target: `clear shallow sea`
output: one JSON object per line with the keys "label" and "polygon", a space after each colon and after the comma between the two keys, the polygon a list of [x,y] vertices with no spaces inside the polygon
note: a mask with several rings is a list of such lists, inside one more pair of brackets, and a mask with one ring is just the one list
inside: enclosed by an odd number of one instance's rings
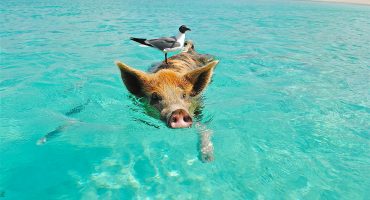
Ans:
{"label": "clear shallow sea", "polygon": [[[0,199],[146,199],[250,199],[367,199],[370,195],[370,83],[370,7],[364,6],[296,1],[255,2],[241,1],[160,1],[125,2],[95,1],[14,1],[2,0],[0,4],[1,67],[0,82],[1,111],[0,126]],[[187,24],[192,30],[187,36],[194,41],[198,52],[216,55],[221,61],[216,70],[213,80],[204,95],[203,121],[213,132],[215,162],[203,164],[198,158],[198,138],[196,129],[170,130],[160,121],[146,115],[144,109],[130,98],[120,79],[119,72],[113,61],[119,59],[132,66],[144,70],[164,57],[159,51],[139,47],[127,39],[131,36],[153,37],[174,34],[180,24]],[[41,146],[36,144],[39,139],[58,127],[62,130]]]}

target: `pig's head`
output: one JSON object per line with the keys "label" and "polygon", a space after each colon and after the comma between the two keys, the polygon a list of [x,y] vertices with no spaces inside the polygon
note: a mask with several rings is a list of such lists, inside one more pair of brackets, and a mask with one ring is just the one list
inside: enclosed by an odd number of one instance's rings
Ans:
{"label": "pig's head", "polygon": [[206,65],[183,74],[168,69],[164,69],[152,74],[146,73],[128,66],[120,62],[116,62],[121,72],[121,76],[124,83],[129,92],[138,97],[144,98],[155,108],[159,111],[162,121],[163,119],[170,128],[183,128],[192,126],[194,111],[197,105],[197,100],[200,94],[208,85],[211,79],[214,67],[217,65],[218,61],[214,61]]}

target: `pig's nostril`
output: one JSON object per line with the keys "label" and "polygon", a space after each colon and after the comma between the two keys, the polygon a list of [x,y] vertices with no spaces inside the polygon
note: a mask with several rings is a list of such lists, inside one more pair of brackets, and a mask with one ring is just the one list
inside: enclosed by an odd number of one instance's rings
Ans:
{"label": "pig's nostril", "polygon": [[178,119],[177,118],[175,115],[172,119],[173,120],[171,121],[176,123]]}
{"label": "pig's nostril", "polygon": [[186,122],[192,122],[192,120],[190,116],[184,116],[183,120]]}

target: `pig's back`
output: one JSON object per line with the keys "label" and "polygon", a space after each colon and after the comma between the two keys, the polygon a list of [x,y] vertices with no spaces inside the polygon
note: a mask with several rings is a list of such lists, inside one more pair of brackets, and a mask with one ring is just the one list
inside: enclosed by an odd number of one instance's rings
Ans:
{"label": "pig's back", "polygon": [[199,54],[194,50],[194,46],[191,42],[187,41],[187,46],[185,46],[186,51],[168,58],[168,63],[163,62],[154,64],[149,70],[149,72],[154,73],[155,73],[163,69],[168,69],[182,74],[192,70],[203,66],[214,60],[214,56],[207,54]]}

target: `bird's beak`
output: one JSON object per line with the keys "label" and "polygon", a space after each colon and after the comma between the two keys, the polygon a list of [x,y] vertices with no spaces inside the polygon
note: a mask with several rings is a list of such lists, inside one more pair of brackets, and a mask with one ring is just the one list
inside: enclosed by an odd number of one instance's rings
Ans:
{"label": "bird's beak", "polygon": [[191,31],[191,29],[190,28],[186,28],[186,30]]}

